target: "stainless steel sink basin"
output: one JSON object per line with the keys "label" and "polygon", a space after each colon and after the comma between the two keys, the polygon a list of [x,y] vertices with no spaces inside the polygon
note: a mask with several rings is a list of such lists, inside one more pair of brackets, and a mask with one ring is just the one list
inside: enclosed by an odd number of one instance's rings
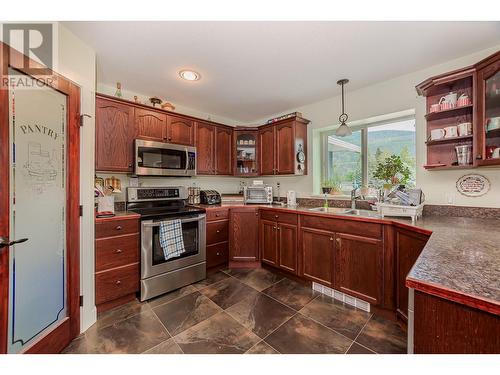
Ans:
{"label": "stainless steel sink basin", "polygon": [[311,211],[328,213],[335,214],[344,214],[350,211],[352,209],[347,208],[329,207],[317,207],[315,208],[310,208],[309,210]]}
{"label": "stainless steel sink basin", "polygon": [[355,216],[372,217],[380,217],[378,212],[374,211],[357,209],[346,208],[330,207],[318,207],[314,208],[310,208],[309,211],[328,213],[332,214],[345,215]]}

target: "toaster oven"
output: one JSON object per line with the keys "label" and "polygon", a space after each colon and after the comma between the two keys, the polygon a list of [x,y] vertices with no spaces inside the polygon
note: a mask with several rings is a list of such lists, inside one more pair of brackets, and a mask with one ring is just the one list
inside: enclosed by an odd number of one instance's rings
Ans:
{"label": "toaster oven", "polygon": [[272,204],[273,200],[272,186],[244,186],[244,202],[247,204]]}

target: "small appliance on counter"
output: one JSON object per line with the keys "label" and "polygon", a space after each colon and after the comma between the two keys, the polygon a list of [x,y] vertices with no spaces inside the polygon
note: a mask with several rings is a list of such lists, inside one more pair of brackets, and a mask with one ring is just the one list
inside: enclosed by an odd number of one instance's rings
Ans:
{"label": "small appliance on counter", "polygon": [[244,186],[244,200],[245,204],[272,204],[273,200],[273,191],[272,187],[264,184],[262,180],[255,180],[251,186]]}
{"label": "small appliance on counter", "polygon": [[213,190],[202,190],[200,193],[200,198],[201,204],[205,204],[209,205],[220,204],[221,202],[221,196],[217,191]]}
{"label": "small appliance on counter", "polygon": [[199,187],[194,186],[192,187],[188,187],[188,204],[193,205],[200,204],[200,193],[201,191]]}

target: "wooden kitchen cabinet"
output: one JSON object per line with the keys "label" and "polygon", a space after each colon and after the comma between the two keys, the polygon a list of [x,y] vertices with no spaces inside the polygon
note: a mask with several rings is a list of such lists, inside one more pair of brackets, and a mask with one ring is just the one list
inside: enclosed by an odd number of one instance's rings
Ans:
{"label": "wooden kitchen cabinet", "polygon": [[197,165],[197,174],[208,175],[231,175],[233,170],[232,157],[232,129],[228,127],[219,126],[206,122],[197,122],[196,127]]}
{"label": "wooden kitchen cabinet", "polygon": [[395,247],[396,271],[396,310],[399,317],[404,321],[408,321],[408,294],[409,290],[406,286],[406,278],[422,251],[429,238],[429,235],[399,228],[397,228],[396,233]]}
{"label": "wooden kitchen cabinet", "polygon": [[95,148],[95,167],[96,171],[133,172],[133,161],[134,117],[134,108],[128,105],[109,99],[96,97]]}
{"label": "wooden kitchen cabinet", "polygon": [[282,120],[272,124],[259,127],[259,149],[260,171],[261,175],[307,175],[307,125],[310,121],[297,117]]}
{"label": "wooden kitchen cabinet", "polygon": [[231,128],[227,127],[217,126],[215,128],[215,174],[220,175],[231,175],[233,171],[232,144],[232,137],[233,133]]}
{"label": "wooden kitchen cabinet", "polygon": [[379,239],[349,234],[339,233],[335,233],[335,250],[334,261],[335,265],[334,282],[335,289],[368,302],[375,305],[379,305],[382,299],[383,277],[383,242]]}
{"label": "wooden kitchen cabinet", "polygon": [[207,221],[207,226],[206,241],[207,245],[206,250],[206,267],[207,269],[226,264],[228,261],[229,246],[228,244],[229,236],[228,232],[229,228],[229,208],[209,208],[206,213]]}
{"label": "wooden kitchen cabinet", "polygon": [[272,221],[264,220],[260,220],[260,245],[262,262],[274,266],[278,266],[278,250],[276,236],[276,228],[277,230],[276,222]]}
{"label": "wooden kitchen cabinet", "polygon": [[305,278],[333,288],[334,276],[334,239],[335,233],[318,229],[308,228],[301,228],[301,258],[302,268],[301,275]]}
{"label": "wooden kitchen cabinet", "polygon": [[278,228],[277,226],[278,235],[277,239],[278,245],[279,267],[292,273],[296,274],[298,273],[297,262],[297,238],[298,230],[296,225],[287,224],[278,222]]}
{"label": "wooden kitchen cabinet", "polygon": [[215,126],[211,124],[203,122],[197,122],[196,127],[196,137],[197,159],[197,174],[207,175],[211,175],[215,174]]}
{"label": "wooden kitchen cabinet", "polygon": [[136,138],[160,142],[166,140],[167,117],[165,114],[158,111],[148,110],[141,108],[135,108],[134,119]]}
{"label": "wooden kitchen cabinet", "polygon": [[171,143],[190,146],[194,146],[195,140],[195,125],[194,121],[187,117],[168,114],[167,117],[166,142]]}
{"label": "wooden kitchen cabinet", "polygon": [[259,261],[259,226],[258,207],[247,207],[231,208],[230,213],[229,259],[231,262],[255,262]]}

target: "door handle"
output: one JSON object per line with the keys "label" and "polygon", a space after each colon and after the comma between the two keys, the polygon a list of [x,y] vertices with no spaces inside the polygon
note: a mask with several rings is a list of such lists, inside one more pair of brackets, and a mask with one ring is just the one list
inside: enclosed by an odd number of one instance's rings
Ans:
{"label": "door handle", "polygon": [[9,241],[7,237],[0,237],[0,248],[13,246],[11,245],[22,243],[28,241],[28,238],[23,238],[18,240],[10,241]]}

